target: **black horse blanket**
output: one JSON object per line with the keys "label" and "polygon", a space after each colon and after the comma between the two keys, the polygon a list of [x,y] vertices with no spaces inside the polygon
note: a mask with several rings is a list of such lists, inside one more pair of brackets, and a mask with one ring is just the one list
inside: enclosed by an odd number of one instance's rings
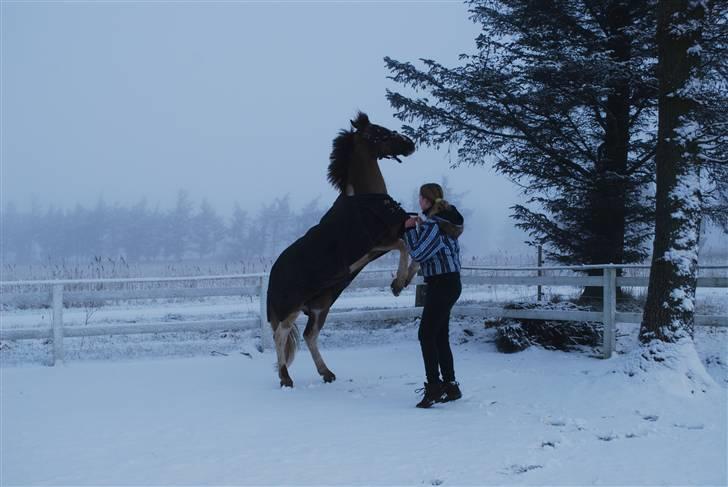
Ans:
{"label": "black horse blanket", "polygon": [[409,217],[399,204],[386,194],[363,194],[350,196],[340,195],[328,211],[315,226],[281,253],[271,269],[267,297],[267,312],[269,322],[273,311],[279,320],[284,319],[297,308],[327,289],[337,286],[339,294],[357,275],[349,272],[349,267],[388,237],[402,237],[404,230],[404,222]]}

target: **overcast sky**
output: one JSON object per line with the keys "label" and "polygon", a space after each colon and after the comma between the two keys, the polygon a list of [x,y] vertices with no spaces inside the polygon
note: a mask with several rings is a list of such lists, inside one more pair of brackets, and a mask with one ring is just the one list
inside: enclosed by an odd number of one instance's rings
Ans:
{"label": "overcast sky", "polygon": [[[417,2],[216,2],[33,2],[2,2],[2,204],[12,201],[25,210],[32,204],[70,208],[79,203],[90,207],[102,196],[107,203],[132,204],[146,196],[151,206],[171,207],[179,190],[186,189],[196,203],[206,197],[222,214],[228,214],[236,201],[253,209],[288,193],[296,206],[319,196],[326,207],[336,195],[325,179],[332,140],[359,108],[368,113],[373,122],[395,129],[401,128],[385,98],[385,88],[400,88],[386,78],[383,56],[411,62],[425,56],[452,66],[460,53],[472,52],[477,31],[462,2]],[[421,148],[401,165],[385,159],[381,164],[391,195],[407,204],[421,182],[438,181],[445,175],[456,192],[468,192],[463,203],[473,210],[468,241],[486,250],[511,249],[523,238],[513,231],[507,208],[518,200],[516,187],[487,167],[450,169],[446,152]]]}

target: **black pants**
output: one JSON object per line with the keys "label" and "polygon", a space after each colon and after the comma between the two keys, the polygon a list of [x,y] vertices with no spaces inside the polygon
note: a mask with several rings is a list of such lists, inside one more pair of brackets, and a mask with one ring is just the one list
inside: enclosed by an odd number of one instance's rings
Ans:
{"label": "black pants", "polygon": [[421,346],[427,381],[432,383],[440,381],[440,371],[442,375],[442,381],[455,381],[453,357],[449,341],[449,322],[451,310],[461,293],[461,284],[459,272],[454,272],[426,278],[427,285],[425,301],[418,336]]}

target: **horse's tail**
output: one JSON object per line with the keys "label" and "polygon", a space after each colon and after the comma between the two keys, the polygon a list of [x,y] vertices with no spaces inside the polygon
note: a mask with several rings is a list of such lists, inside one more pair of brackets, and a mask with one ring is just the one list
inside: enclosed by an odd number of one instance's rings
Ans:
{"label": "horse's tail", "polygon": [[[283,345],[284,359],[286,367],[290,366],[294,360],[295,356],[300,340],[300,332],[294,320],[290,323],[291,328],[288,333]],[[269,308],[268,318],[272,328],[273,334],[275,339],[277,330],[281,324],[275,313]],[[276,342],[276,348],[278,345]]]}
{"label": "horse's tail", "polygon": [[290,366],[294,360],[296,352],[300,339],[300,333],[297,326],[294,322],[291,330],[288,334],[284,348],[284,356],[286,367],[290,367]]}

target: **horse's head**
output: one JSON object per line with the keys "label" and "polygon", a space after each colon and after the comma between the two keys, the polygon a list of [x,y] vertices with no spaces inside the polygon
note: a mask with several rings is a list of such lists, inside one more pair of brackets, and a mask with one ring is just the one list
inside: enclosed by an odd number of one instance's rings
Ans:
{"label": "horse's head", "polygon": [[352,130],[342,130],[334,140],[328,171],[328,179],[340,192],[349,194],[372,193],[386,193],[386,185],[376,160],[384,158],[391,158],[401,162],[398,156],[408,156],[414,152],[415,146],[411,139],[399,133],[371,123],[366,114],[359,112],[355,119],[351,121]]}
{"label": "horse's head", "polygon": [[401,163],[401,161],[398,156],[409,156],[414,152],[415,148],[414,142],[406,136],[370,122],[366,114],[359,112],[355,120],[351,120],[352,127],[355,131],[355,135],[359,137],[368,147],[369,152],[377,157],[377,159],[388,158],[394,159]]}

